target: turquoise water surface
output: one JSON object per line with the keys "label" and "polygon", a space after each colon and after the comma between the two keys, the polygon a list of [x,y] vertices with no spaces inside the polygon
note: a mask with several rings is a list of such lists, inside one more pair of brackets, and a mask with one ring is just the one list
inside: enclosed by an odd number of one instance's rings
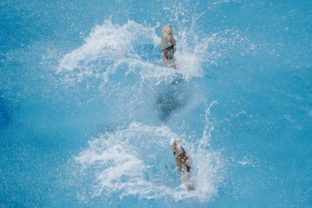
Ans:
{"label": "turquoise water surface", "polygon": [[[3,0],[0,6],[0,207],[197,207],[249,207],[312,208],[312,1],[231,0],[165,1],[104,0],[70,1]],[[169,143],[172,137],[179,137],[193,161],[192,178],[196,186],[196,191],[186,192],[181,183]],[[171,23],[177,43],[177,70],[170,69],[163,66],[160,54],[160,33],[162,26]]]}

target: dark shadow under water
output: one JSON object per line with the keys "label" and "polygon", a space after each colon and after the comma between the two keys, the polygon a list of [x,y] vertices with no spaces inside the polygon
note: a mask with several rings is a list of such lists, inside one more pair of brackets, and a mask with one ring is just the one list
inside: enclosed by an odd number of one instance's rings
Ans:
{"label": "dark shadow under water", "polygon": [[183,78],[179,77],[176,78],[176,79],[169,84],[164,86],[160,91],[158,94],[156,101],[156,107],[159,119],[162,121],[167,121],[173,113],[182,107],[186,104],[187,98],[185,91],[186,82]]}

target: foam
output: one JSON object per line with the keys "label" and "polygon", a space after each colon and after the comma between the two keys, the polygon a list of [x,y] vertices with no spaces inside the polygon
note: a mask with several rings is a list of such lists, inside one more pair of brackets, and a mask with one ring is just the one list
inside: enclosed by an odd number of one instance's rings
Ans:
{"label": "foam", "polygon": [[91,63],[95,61],[100,59],[113,60],[123,59],[127,57],[130,58],[134,58],[137,56],[133,53],[130,52],[133,51],[133,44],[139,39],[142,41],[149,41],[153,42],[157,40],[155,34],[151,28],[146,28],[132,21],[128,21],[128,23],[122,26],[118,25],[114,25],[111,21],[105,21],[103,25],[98,25],[94,28],[86,39],[83,45],[67,54],[60,60],[59,66],[59,70],[73,70],[78,67],[86,66]]}
{"label": "foam", "polygon": [[[57,73],[62,73],[66,75],[66,81],[75,82],[80,82],[91,77],[95,77],[102,80],[103,84],[109,81],[109,76],[119,70],[123,70],[126,75],[130,73],[139,73],[142,80],[149,79],[156,79],[160,81],[169,77],[175,76],[175,74],[180,74],[186,79],[203,76],[203,72],[201,68],[202,61],[205,60],[203,53],[207,48],[199,46],[199,43],[190,44],[184,44],[184,37],[177,37],[178,49],[176,55],[178,69],[176,70],[164,67],[160,55],[160,38],[157,34],[158,26],[152,27],[142,25],[130,20],[124,25],[113,24],[109,19],[102,24],[94,27],[82,45],[66,54],[60,60],[57,69]],[[147,57],[160,57],[155,61],[142,56],[141,46],[152,44],[157,49],[147,54]]]}
{"label": "foam", "polygon": [[[206,201],[217,194],[218,186],[222,180],[220,176],[222,164],[219,154],[210,150],[200,149],[198,145],[188,143],[184,138],[182,138],[184,146],[193,159],[192,180],[196,185],[196,191],[187,192],[182,186],[175,165],[175,161],[171,152],[170,139],[179,137],[168,127],[164,125],[160,126],[154,126],[146,125],[141,123],[133,122],[128,127],[109,133],[102,134],[95,138],[92,138],[89,142],[89,147],[74,158],[74,159],[81,171],[85,173],[81,177],[85,180],[90,179],[94,181],[91,186],[92,194],[82,198],[91,197],[97,197],[101,195],[109,196],[114,193],[118,193],[121,197],[135,195],[140,198],[153,199],[168,197],[178,200],[189,198],[195,198],[200,201]],[[171,167],[171,169],[164,168]]]}
{"label": "foam", "polygon": [[147,60],[143,60],[137,48],[145,44],[152,44],[156,47],[159,45],[160,39],[155,32],[155,28],[149,27],[145,27],[132,21],[128,21],[125,25],[114,25],[110,20],[104,22],[104,24],[96,26],[85,40],[82,46],[79,47],[64,55],[60,61],[57,70],[58,73],[64,73],[71,76],[66,76],[68,81],[76,82],[82,79],[86,79],[91,76],[102,80],[104,84],[109,81],[110,74],[114,74],[117,70],[124,70],[123,66],[127,66],[124,72],[126,74],[139,70],[142,79],[153,77],[161,77],[174,74],[169,70],[165,70],[162,66]]}
{"label": "foam", "polygon": [[[210,34],[203,34],[198,35],[193,29],[196,24],[195,20],[190,28],[184,28],[176,29],[173,24],[175,38],[177,41],[177,50],[175,56],[177,65],[177,69],[165,68],[162,62],[160,52],[159,24],[153,27],[139,24],[131,20],[122,25],[114,24],[108,19],[102,25],[98,25],[94,27],[82,45],[64,55],[60,60],[57,68],[57,72],[65,75],[64,80],[67,84],[74,85],[94,77],[101,82],[100,87],[101,89],[105,87],[106,83],[110,81],[110,76],[114,74],[118,71],[122,71],[124,75],[135,74],[139,75],[141,82],[147,80],[158,84],[163,81],[172,80],[177,74],[182,75],[184,79],[188,80],[194,77],[200,77],[204,76],[203,65],[206,67],[218,65],[226,57],[234,51],[243,54],[253,52],[256,46],[242,34],[235,30],[228,29]],[[145,45],[152,45],[154,49],[150,51],[143,50]]]}

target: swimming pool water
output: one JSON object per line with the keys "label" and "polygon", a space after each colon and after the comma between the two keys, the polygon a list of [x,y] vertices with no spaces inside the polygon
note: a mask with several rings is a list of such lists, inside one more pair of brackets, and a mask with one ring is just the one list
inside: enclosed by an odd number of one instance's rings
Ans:
{"label": "swimming pool water", "polygon": [[[307,208],[312,207],[312,140],[312,14],[310,1],[270,1],[218,0],[198,1],[178,0],[137,1],[115,0],[65,1],[3,0],[0,5],[0,207],[7,207],[280,207]],[[196,191],[188,192],[182,188],[169,142],[172,137],[179,137],[193,160],[192,179],[196,185]],[[171,23],[177,42],[177,71],[163,66],[160,54],[160,33],[162,26]]]}

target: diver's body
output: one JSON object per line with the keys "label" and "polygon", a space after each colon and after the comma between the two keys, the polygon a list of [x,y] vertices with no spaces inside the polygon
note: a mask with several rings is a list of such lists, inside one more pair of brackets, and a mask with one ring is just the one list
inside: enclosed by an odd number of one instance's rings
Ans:
{"label": "diver's body", "polygon": [[181,141],[177,138],[172,138],[171,143],[172,147],[172,151],[175,157],[179,175],[184,185],[186,185],[187,190],[192,191],[190,190],[195,190],[195,188],[193,184],[192,184],[190,180],[191,174],[191,159],[190,157],[182,146]]}
{"label": "diver's body", "polygon": [[167,67],[176,68],[175,57],[174,59],[174,54],[176,50],[176,42],[172,32],[172,28],[170,24],[166,25],[162,28],[161,43],[161,50],[162,58],[164,63]]}

